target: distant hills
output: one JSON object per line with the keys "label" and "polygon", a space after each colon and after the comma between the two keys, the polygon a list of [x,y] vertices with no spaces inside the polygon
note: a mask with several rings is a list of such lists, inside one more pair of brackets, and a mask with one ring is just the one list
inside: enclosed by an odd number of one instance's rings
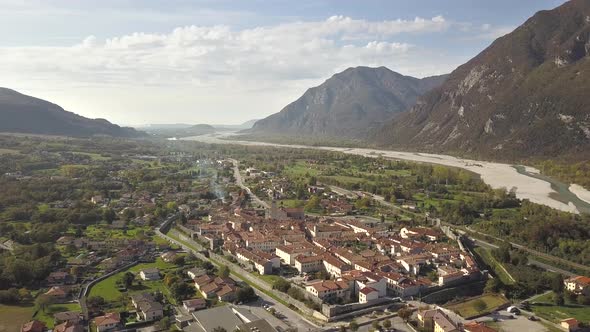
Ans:
{"label": "distant hills", "polygon": [[572,0],[553,10],[540,11],[511,33],[499,38],[478,55],[452,72],[443,85],[422,97],[410,111],[402,114],[374,133],[372,139],[383,146],[440,152],[463,153],[498,159],[514,159],[518,158],[568,156],[576,158],[588,158],[590,154],[590,0]]}
{"label": "distant hills", "polygon": [[189,125],[173,124],[168,125],[152,125],[147,127],[143,127],[146,132],[156,135],[166,137],[175,137],[179,138],[186,137],[197,136],[209,134],[216,132],[216,130],[213,126],[206,124]]}
{"label": "distant hills", "polygon": [[362,67],[348,69],[333,76],[322,84],[308,90],[298,99],[284,108],[279,112],[256,122],[253,127],[248,133],[254,136],[258,135],[267,136],[271,135],[309,137],[344,137],[354,139],[364,139],[371,131],[380,127],[384,121],[391,119],[395,114],[402,112],[413,106],[419,96],[438,86],[445,80],[446,76],[440,76],[421,79],[402,75],[383,67],[376,68]]}
{"label": "distant hills", "polygon": [[10,89],[4,88],[0,88],[0,132],[22,133],[46,135],[57,135],[79,137],[85,137],[99,135],[103,135],[119,137],[141,137],[146,134],[130,128],[121,127],[111,123],[103,119],[89,119],[67,111],[57,105],[44,100],[25,95]]}

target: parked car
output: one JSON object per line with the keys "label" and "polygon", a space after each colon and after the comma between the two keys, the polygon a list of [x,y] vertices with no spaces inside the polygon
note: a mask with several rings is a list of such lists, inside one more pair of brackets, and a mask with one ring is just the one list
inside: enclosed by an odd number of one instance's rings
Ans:
{"label": "parked car", "polygon": [[538,321],[539,319],[535,316],[534,315],[527,318],[531,321]]}

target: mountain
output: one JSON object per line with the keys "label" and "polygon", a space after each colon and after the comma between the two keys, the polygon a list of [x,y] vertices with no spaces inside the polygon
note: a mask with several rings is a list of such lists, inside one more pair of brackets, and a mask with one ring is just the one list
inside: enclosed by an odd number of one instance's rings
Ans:
{"label": "mountain", "polygon": [[221,124],[215,124],[212,126],[216,129],[221,130],[243,130],[252,128],[255,122],[259,121],[257,120],[250,120],[240,124],[235,125]]}
{"label": "mountain", "polygon": [[402,75],[383,67],[376,68],[362,67],[348,69],[331,77],[322,84],[318,86],[307,90],[300,98],[288,105],[279,112],[256,122],[249,133],[255,135],[297,136],[360,139],[365,138],[371,130],[377,128],[397,113],[404,111],[413,106],[417,98],[421,95],[442,83],[447,76],[440,76],[421,79]]}
{"label": "mountain", "polygon": [[396,148],[466,154],[495,159],[512,159],[538,157],[573,156],[579,158],[590,158],[590,0],[572,0],[552,10],[539,12],[511,33],[499,38],[478,55],[452,72],[444,84],[422,97],[410,111],[398,116],[375,133],[372,137],[381,145]]}
{"label": "mountain", "polygon": [[57,105],[50,102],[22,94],[10,89],[4,88],[0,88],[0,132],[24,133],[50,135],[58,135],[80,137],[85,137],[97,135],[104,135],[120,137],[138,137],[146,135],[131,128],[120,127],[103,119],[89,119],[67,111]]}
{"label": "mountain", "polygon": [[155,135],[167,137],[175,137],[179,138],[184,137],[197,136],[214,133],[217,130],[212,126],[207,124],[187,125],[183,125],[179,124],[177,125],[167,125],[151,126],[145,129],[147,132]]}

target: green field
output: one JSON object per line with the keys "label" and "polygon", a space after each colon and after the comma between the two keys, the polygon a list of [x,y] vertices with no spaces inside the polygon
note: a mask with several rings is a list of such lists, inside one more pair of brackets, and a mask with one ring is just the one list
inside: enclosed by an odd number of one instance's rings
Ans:
{"label": "green field", "polygon": [[53,328],[54,324],[54,320],[53,316],[55,313],[69,311],[81,311],[80,305],[77,303],[68,303],[64,304],[53,304],[46,307],[45,311],[39,310],[33,318],[44,322],[48,328]]}
{"label": "green field", "polygon": [[494,273],[500,280],[503,284],[508,285],[514,284],[514,280],[500,262],[499,262],[494,258],[489,250],[482,247],[478,247],[474,250],[488,266],[493,269]]}
{"label": "green field", "polygon": [[290,177],[292,176],[297,177],[306,176],[304,175],[308,174],[311,176],[317,176],[320,172],[318,169],[309,167],[306,162],[300,161],[293,164],[287,166],[284,170],[285,175],[289,176]]}
{"label": "green field", "polygon": [[[497,294],[487,294],[485,295],[469,299],[465,301],[446,306],[446,308],[455,312],[461,316],[467,319],[481,315],[491,312],[504,305],[510,303],[503,295]],[[483,300],[487,307],[483,310],[477,310],[475,305],[477,300]]]}
{"label": "green field", "polygon": [[553,292],[546,294],[538,297],[531,302],[531,310],[537,315],[553,322],[558,323],[564,319],[572,317],[584,322],[590,322],[590,306],[584,306],[569,302],[566,296],[566,303],[562,306],[555,305],[553,299]]}
{"label": "green field", "polygon": [[35,311],[35,306],[16,306],[0,305],[0,332],[9,332],[20,331],[21,325],[31,320],[32,316]]}
{"label": "green field", "polygon": [[[159,269],[162,276],[168,271],[174,270],[178,268],[175,264],[163,262],[161,258],[157,258],[156,262],[139,264],[125,271],[120,272],[110,277],[103,280],[92,287],[89,294],[89,297],[96,296],[102,296],[107,302],[111,302],[116,307],[120,307],[122,296],[125,297],[131,294],[142,292],[151,292],[160,291],[168,298],[170,302],[174,303],[174,301],[170,295],[170,293],[161,280],[153,281],[141,281],[141,287],[136,281],[133,286],[129,288],[128,292],[123,293],[118,290],[117,282],[125,272],[129,271],[135,274],[138,274],[140,270],[151,267],[156,267]],[[135,280],[139,280],[138,276]]]}
{"label": "green field", "polygon": [[11,149],[0,148],[0,155],[7,154],[20,154],[20,151]]}
{"label": "green field", "polygon": [[137,238],[138,233],[142,232],[146,233],[151,229],[148,227],[137,227],[129,226],[127,230],[119,229],[110,229],[103,225],[91,225],[86,228],[85,233],[86,236],[92,239],[118,238],[123,239],[133,239]]}

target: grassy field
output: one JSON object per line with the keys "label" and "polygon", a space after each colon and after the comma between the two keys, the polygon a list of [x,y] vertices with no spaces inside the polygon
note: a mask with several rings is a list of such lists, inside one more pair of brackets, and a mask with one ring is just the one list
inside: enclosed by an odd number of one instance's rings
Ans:
{"label": "grassy field", "polygon": [[7,154],[20,154],[20,151],[11,149],[0,148],[0,155]]}
{"label": "grassy field", "polygon": [[87,156],[91,158],[93,160],[109,160],[112,158],[103,156],[97,153],[78,152],[73,152],[74,154]]}
{"label": "grassy field", "polygon": [[118,238],[125,239],[133,239],[137,238],[138,233],[141,232],[147,233],[150,229],[149,227],[136,227],[130,226],[126,231],[121,229],[110,229],[103,225],[91,225],[86,228],[85,233],[86,236],[92,239]]}
{"label": "grassy field", "polygon": [[296,177],[305,176],[307,173],[311,176],[317,176],[320,172],[318,169],[309,167],[306,162],[300,161],[286,167],[284,171],[286,176],[292,176]]}
{"label": "grassy field", "polygon": [[489,250],[482,247],[476,247],[475,251],[489,267],[493,269],[495,274],[504,284],[509,285],[514,284],[514,280],[500,262],[499,262],[494,258]]}
{"label": "grassy field", "polygon": [[47,307],[44,312],[40,310],[37,313],[33,318],[44,322],[48,328],[53,328],[54,324],[54,320],[53,316],[55,313],[67,311],[81,311],[80,305],[77,303],[68,303],[64,304],[53,304]]}
{"label": "grassy field", "polygon": [[552,292],[538,297],[532,301],[531,309],[537,315],[551,321],[558,323],[564,319],[572,317],[584,322],[590,322],[590,306],[584,306],[569,302],[566,297],[566,303],[562,306],[555,305],[553,299],[553,294]]}
{"label": "grassy field", "polygon": [[31,320],[32,316],[35,311],[35,306],[16,306],[0,305],[0,332],[9,332],[20,331],[21,325]]}
{"label": "grassy field", "polygon": [[173,264],[164,262],[159,258],[153,263],[149,263],[139,264],[125,271],[120,272],[112,276],[101,281],[91,288],[89,295],[89,297],[96,296],[101,296],[108,302],[117,303],[123,294],[127,296],[135,293],[144,292],[151,292],[160,291],[168,298],[170,302],[174,303],[174,301],[170,295],[170,293],[161,280],[155,281],[141,281],[141,286],[136,283],[125,293],[119,291],[116,283],[121,278],[123,274],[129,271],[135,274],[138,274],[140,270],[151,267],[157,267],[162,275],[169,271],[177,269],[177,266]]}
{"label": "grassy field", "polygon": [[[455,312],[461,316],[467,319],[474,317],[493,311],[509,302],[503,295],[497,294],[487,294],[482,296],[474,298],[469,299],[465,301],[446,306],[446,308]],[[486,304],[486,308],[483,310],[479,310],[475,308],[478,300],[482,300]]]}

